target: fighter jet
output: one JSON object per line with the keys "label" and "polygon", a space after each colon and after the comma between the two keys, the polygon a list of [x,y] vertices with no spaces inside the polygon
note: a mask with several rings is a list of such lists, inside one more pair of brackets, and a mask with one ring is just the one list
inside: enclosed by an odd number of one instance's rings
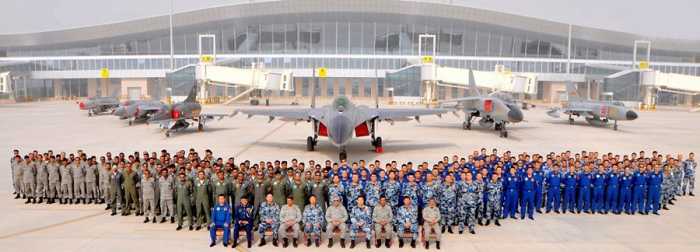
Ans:
{"label": "fighter jet", "polygon": [[455,108],[460,109],[464,112],[465,118],[462,127],[466,130],[471,129],[471,122],[474,117],[482,117],[479,121],[480,126],[487,128],[494,126],[495,130],[500,131],[500,137],[508,138],[508,132],[505,125],[508,123],[515,123],[523,121],[523,114],[517,103],[503,99],[496,93],[486,95],[482,95],[476,86],[472,70],[469,70],[469,78],[470,96],[466,97],[441,101],[440,103],[443,107],[447,104],[456,103]]}
{"label": "fighter jet", "polygon": [[194,86],[185,100],[166,107],[153,114],[148,123],[157,123],[165,132],[165,137],[170,137],[171,133],[188,128],[191,123],[198,123],[198,131],[203,131],[205,123],[210,120],[217,118],[220,120],[224,117],[229,117],[236,114],[225,114],[205,113],[201,113],[202,106],[196,100],[196,95],[197,85]]}
{"label": "fighter jet", "polygon": [[270,122],[276,118],[285,121],[299,122],[304,121],[311,123],[313,128],[312,136],[307,137],[307,151],[313,151],[318,142],[319,136],[328,137],[332,144],[339,148],[339,156],[341,160],[347,158],[346,146],[353,137],[371,136],[371,143],[377,153],[383,153],[382,138],[376,136],[377,122],[386,121],[392,124],[396,121],[407,121],[412,119],[419,120],[420,116],[427,115],[440,115],[448,111],[444,109],[410,108],[371,108],[367,106],[354,104],[345,96],[335,97],[332,103],[319,108],[315,108],[315,97],[312,97],[311,108],[283,108],[261,109],[241,109],[237,111],[247,114],[249,118],[253,116],[268,116]]}
{"label": "fighter jet", "polygon": [[560,118],[560,113],[568,114],[569,123],[573,125],[574,121],[573,116],[584,116],[586,121],[590,124],[596,126],[607,126],[611,120],[614,122],[613,130],[618,130],[618,121],[623,120],[634,120],[638,118],[638,114],[631,109],[624,106],[621,102],[607,101],[595,101],[582,98],[578,95],[576,85],[572,82],[568,82],[566,85],[566,89],[568,96],[568,101],[562,103],[562,108],[554,108],[547,112],[550,117]]}
{"label": "fighter jet", "polygon": [[135,101],[128,101],[119,106],[114,112],[113,115],[117,116],[121,120],[128,120],[128,125],[130,126],[137,122],[145,122],[147,123],[151,116],[157,113],[162,110],[167,110],[169,109],[168,105],[160,101],[151,101],[137,100]]}
{"label": "fighter jet", "polygon": [[88,110],[88,116],[91,116],[107,112],[111,113],[120,105],[119,100],[115,97],[101,97],[92,97],[87,100],[83,102],[78,102],[80,110]]}

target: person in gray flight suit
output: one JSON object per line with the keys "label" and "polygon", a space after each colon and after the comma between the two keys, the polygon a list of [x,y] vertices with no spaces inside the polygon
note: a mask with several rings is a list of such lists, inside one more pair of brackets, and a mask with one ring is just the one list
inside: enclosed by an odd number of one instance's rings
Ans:
{"label": "person in gray flight suit", "polygon": [[86,203],[85,199],[86,195],[85,184],[85,172],[83,163],[80,157],[76,157],[70,165],[69,165],[72,171],[73,181],[73,191],[76,205],[81,200]]}
{"label": "person in gray flight suit", "polygon": [[279,221],[280,219],[280,225],[278,235],[283,237],[283,246],[284,248],[288,247],[289,243],[289,237],[292,237],[293,241],[293,246],[296,247],[298,246],[299,229],[300,231],[299,222],[301,221],[302,217],[301,211],[298,206],[294,204],[294,200],[291,196],[286,198],[287,204],[281,207]]}
{"label": "person in gray flight suit", "polygon": [[96,159],[93,155],[88,161],[85,167],[85,178],[86,194],[86,198],[88,198],[88,204],[94,203],[98,203],[97,173],[97,168]]}
{"label": "person in gray flight suit", "polygon": [[47,191],[48,203],[51,204],[55,203],[55,199],[60,197],[60,167],[56,160],[56,157],[50,155],[49,162],[46,167],[47,169],[49,186]]}
{"label": "person in gray flight suit", "polygon": [[[110,185],[109,185],[111,169],[111,164],[106,162],[106,159],[102,156],[98,165],[99,183],[99,191],[101,203],[105,203],[109,201],[111,193],[110,192]],[[105,210],[109,210],[109,203],[107,203],[107,207]]]}
{"label": "person in gray flight suit", "polygon": [[393,221],[393,211],[389,205],[385,196],[381,195],[379,199],[379,204],[374,207],[372,219],[373,219],[376,241],[375,245],[378,249],[381,245],[382,239],[384,239],[386,248],[390,248],[391,244],[391,240],[393,236],[393,229],[392,225]]}
{"label": "person in gray flight suit", "polygon": [[426,250],[429,250],[429,244],[430,240],[434,237],[437,249],[440,249],[441,234],[441,230],[440,226],[441,216],[439,208],[437,206],[435,198],[431,198],[429,201],[429,206],[423,209],[422,213],[423,221],[423,233],[425,237],[425,246]]}
{"label": "person in gray flight suit", "polygon": [[143,178],[141,179],[142,201],[142,207],[145,218],[144,223],[149,223],[149,214],[152,219],[152,223],[156,223],[155,207],[156,197],[157,183],[155,178],[151,175],[150,170],[147,169],[143,171]]}
{"label": "person in gray flight suit", "polygon": [[160,172],[160,176],[158,179],[158,184],[160,204],[160,213],[161,219],[160,223],[164,223],[166,221],[166,217],[170,215],[170,222],[173,223],[175,222],[174,197],[175,182],[173,176],[170,176],[167,169],[162,169]]}
{"label": "person in gray flight suit", "polygon": [[191,182],[183,171],[178,176],[178,180],[175,185],[176,195],[175,193],[176,201],[178,225],[176,229],[178,231],[182,229],[184,214],[186,214],[188,219],[189,229],[192,232],[194,224],[194,219],[192,213],[191,201],[190,197],[192,193],[192,189],[193,187]]}
{"label": "person in gray flight suit", "polygon": [[36,172],[36,186],[35,197],[39,199],[38,204],[43,203],[43,198],[46,197],[48,202],[48,172],[47,167],[48,161],[48,157],[44,160],[41,155],[38,155],[33,165]]}
{"label": "person in gray flight suit", "polygon": [[342,199],[337,196],[332,196],[332,204],[326,210],[325,216],[327,223],[326,231],[327,231],[328,242],[328,246],[330,249],[333,245],[333,238],[337,229],[339,234],[340,242],[342,248],[346,248],[345,247],[346,221],[348,220],[348,214],[346,209],[342,204]]}
{"label": "person in gray flight suit", "polygon": [[24,192],[27,199],[25,203],[26,204],[32,203],[36,203],[35,194],[35,177],[36,171],[34,170],[34,166],[29,156],[25,156],[23,161],[20,165],[22,172],[22,181]]}
{"label": "person in gray flight suit", "polygon": [[16,194],[15,199],[19,199],[21,196],[26,197],[23,190],[22,185],[22,179],[23,173],[22,175],[23,170],[21,168],[22,158],[19,154],[17,150],[15,150],[15,154],[12,159],[11,164],[12,176],[14,189]]}
{"label": "person in gray flight suit", "polygon": [[61,191],[60,193],[62,197],[60,204],[73,204],[73,189],[72,170],[68,164],[68,160],[64,158],[63,160],[60,160],[59,165],[61,181]]}

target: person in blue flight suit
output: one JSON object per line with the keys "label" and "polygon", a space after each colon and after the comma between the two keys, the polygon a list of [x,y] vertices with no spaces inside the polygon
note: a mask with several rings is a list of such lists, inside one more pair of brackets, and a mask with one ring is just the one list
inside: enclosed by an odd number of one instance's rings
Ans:
{"label": "person in blue flight suit", "polygon": [[220,228],[223,229],[223,246],[227,247],[230,235],[231,212],[231,208],[227,202],[225,195],[221,194],[217,196],[218,204],[213,207],[211,213],[212,217],[211,218],[212,222],[210,225],[210,236],[211,240],[210,247],[215,246],[216,240],[216,230]]}
{"label": "person in blue flight suit", "polygon": [[521,189],[522,201],[523,203],[520,211],[521,219],[525,219],[525,214],[527,213],[529,219],[534,220],[533,213],[534,215],[535,201],[535,190],[537,186],[536,184],[536,180],[533,174],[533,169],[528,167],[526,174],[522,179],[522,191]]}
{"label": "person in blue flight suit", "polygon": [[647,214],[646,210],[645,201],[645,197],[647,182],[647,174],[645,170],[645,166],[643,165],[638,169],[640,170],[634,173],[633,180],[633,191],[631,207],[631,213],[634,214],[637,212],[640,214]]}
{"label": "person in blue flight suit", "polygon": [[590,167],[586,166],[583,172],[580,174],[578,183],[579,187],[579,192],[577,210],[579,214],[583,211],[590,214],[591,206],[591,195],[592,179],[592,175],[590,172]]}
{"label": "person in blue flight suit", "polygon": [[604,205],[605,201],[604,201],[606,182],[607,177],[604,169],[603,165],[599,165],[598,172],[593,175],[593,202],[592,206],[593,206],[592,212],[602,214],[604,213]]}
{"label": "person in blue flight suit", "polygon": [[620,210],[618,202],[619,186],[620,179],[618,167],[617,165],[614,165],[611,170],[607,176],[607,184],[605,202],[605,211],[606,215],[610,210],[615,214],[620,214]]}
{"label": "person in blue flight suit", "polygon": [[567,209],[570,213],[574,213],[574,209],[576,208],[576,191],[578,178],[578,174],[576,174],[573,167],[569,167],[569,170],[564,177],[564,194],[562,208],[562,213],[566,213]]}
{"label": "person in blue flight suit", "polygon": [[504,218],[511,217],[509,218],[515,219],[515,214],[518,203],[518,187],[519,181],[518,183],[519,178],[516,174],[516,169],[511,166],[510,172],[504,181],[504,187],[506,190],[506,199],[504,211]]}
{"label": "person in blue flight suit", "polygon": [[646,206],[645,212],[651,211],[654,215],[659,215],[658,211],[660,207],[661,187],[664,178],[660,168],[657,164],[654,168],[654,171],[649,174],[648,185],[648,202]]}
{"label": "person in blue flight suit", "polygon": [[235,209],[235,222],[233,232],[234,239],[233,240],[233,248],[237,247],[240,229],[243,228],[246,233],[247,245],[248,248],[251,248],[252,244],[253,234],[252,236],[253,222],[253,207],[248,204],[248,200],[245,196],[240,199],[240,203]]}
{"label": "person in blue flight suit", "polygon": [[546,209],[546,213],[549,213],[553,208],[556,213],[560,213],[559,208],[560,210],[561,188],[561,182],[562,176],[560,172],[558,166],[553,166],[551,172],[546,176],[545,183],[548,187],[547,190]]}
{"label": "person in blue flight suit", "polygon": [[632,199],[633,189],[632,191],[634,177],[630,172],[630,168],[626,168],[624,174],[620,178],[620,186],[619,205],[618,207],[620,211],[624,210],[627,215],[632,214]]}
{"label": "person in blue flight suit", "polygon": [[534,168],[533,172],[533,176],[535,179],[536,184],[535,191],[535,195],[534,199],[535,205],[535,209],[537,213],[542,213],[541,208],[543,204],[543,196],[545,173],[542,169],[542,166],[538,165]]}

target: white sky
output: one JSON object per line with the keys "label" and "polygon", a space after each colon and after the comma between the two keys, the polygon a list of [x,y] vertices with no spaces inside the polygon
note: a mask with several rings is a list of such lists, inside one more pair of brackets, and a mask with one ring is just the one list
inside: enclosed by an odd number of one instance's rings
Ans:
{"label": "white sky", "polygon": [[[668,0],[662,1],[638,0],[634,1],[630,0],[453,0],[467,3],[471,7],[480,8],[584,26],[634,33],[654,37],[674,38],[700,40],[700,0]],[[111,23],[167,14],[170,7],[170,0],[3,0],[0,15],[0,34],[28,33]],[[176,12],[186,11],[226,5],[238,0],[173,0]]]}

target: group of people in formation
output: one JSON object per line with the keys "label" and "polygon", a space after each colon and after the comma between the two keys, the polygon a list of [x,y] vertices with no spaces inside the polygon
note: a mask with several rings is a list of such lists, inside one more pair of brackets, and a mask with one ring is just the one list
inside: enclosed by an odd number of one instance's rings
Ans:
{"label": "group of people in formation", "polygon": [[336,164],[330,160],[320,163],[310,160],[306,163],[297,160],[285,161],[235,162],[234,158],[217,157],[208,149],[202,155],[191,149],[170,153],[166,150],[129,154],[108,152],[98,158],[79,150],[72,154],[34,151],[22,155],[18,149],[12,153],[11,167],[16,198],[26,199],[25,203],[104,204],[112,214],[144,216],[144,223],[177,223],[177,231],[186,227],[190,230],[209,229],[213,247],[219,235],[223,235],[223,245],[237,247],[240,237],[245,236],[248,248],[252,246],[255,231],[259,234],[259,246],[265,246],[269,239],[275,247],[281,239],[282,247],[297,246],[300,241],[318,247],[325,239],[329,248],[338,240],[342,248],[349,239],[351,249],[363,241],[369,247],[391,246],[395,236],[400,248],[408,241],[414,249],[419,238],[427,249],[433,241],[438,250],[443,232],[476,233],[477,226],[501,225],[500,221],[507,218],[534,219],[535,213],[580,214],[659,214],[661,209],[668,210],[678,196],[693,195],[697,163],[692,152],[686,159],[681,155],[664,155],[655,151],[648,155],[643,151],[622,155],[595,152],[531,154],[478,150],[465,156],[446,156],[434,163],[363,161],[348,163],[345,159]]}

